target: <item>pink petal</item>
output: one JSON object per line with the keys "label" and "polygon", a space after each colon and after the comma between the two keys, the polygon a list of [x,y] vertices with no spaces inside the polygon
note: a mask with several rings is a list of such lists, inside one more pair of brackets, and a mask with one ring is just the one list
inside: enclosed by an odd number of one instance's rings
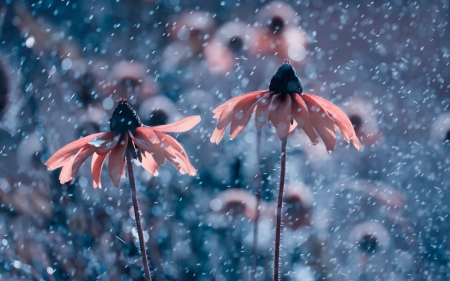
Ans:
{"label": "pink petal", "polygon": [[308,108],[309,115],[312,125],[324,142],[328,152],[333,152],[336,140],[334,128],[334,123],[327,113],[322,110],[311,98],[305,97],[304,100]]}
{"label": "pink petal", "polygon": [[296,94],[292,96],[292,114],[294,119],[295,119],[299,126],[307,135],[310,139],[313,145],[317,144],[318,138],[317,134],[314,130],[309,117],[308,110],[305,103],[300,95]]}
{"label": "pink petal", "polygon": [[243,99],[236,105],[233,111],[232,120],[230,130],[230,138],[233,139],[237,137],[244,129],[248,123],[253,112],[253,111],[257,97],[255,96],[250,96],[249,98]]}
{"label": "pink petal", "polygon": [[359,151],[361,145],[359,140],[349,119],[345,113],[338,107],[332,103],[320,97],[314,95],[308,94],[303,95],[313,100],[319,105],[327,112],[334,122],[338,127],[342,135],[347,142],[350,142],[351,139],[353,144]]}
{"label": "pink petal", "polygon": [[115,148],[111,151],[108,164],[108,170],[114,185],[117,187],[119,186],[121,176],[123,172],[125,165],[125,154],[128,143],[128,136],[129,135],[125,134],[121,137],[121,139]]}
{"label": "pink petal", "polygon": [[214,116],[215,119],[219,118],[221,113],[225,108],[229,106],[233,106],[243,98],[247,97],[248,96],[257,95],[255,96],[261,95],[261,97],[264,92],[268,92],[265,90],[261,91],[257,91],[244,94],[241,95],[233,98],[227,101],[213,110]]}
{"label": "pink petal", "polygon": [[165,161],[165,155],[164,151],[161,147],[161,142],[154,131],[152,129],[144,127],[140,127],[135,130],[134,137],[132,140],[142,151],[150,153],[156,162],[160,165],[164,165]]}
{"label": "pink petal", "polygon": [[244,95],[238,100],[234,103],[232,103],[223,110],[220,116],[219,120],[217,124],[217,128],[220,129],[227,127],[227,125],[231,122],[235,112],[235,107],[237,104],[249,99],[253,100],[256,98],[254,97],[259,97],[263,91],[257,91],[259,92],[255,92]]}
{"label": "pink petal", "polygon": [[211,136],[210,141],[212,142],[219,143],[224,135],[224,131],[228,125],[232,122],[234,114],[234,109],[237,103],[239,103],[245,100],[250,99],[258,98],[262,97],[263,93],[267,92],[266,90],[260,91],[253,92],[236,97],[219,106],[215,111],[217,117],[220,111],[220,116],[215,130]]}
{"label": "pink petal", "polygon": [[269,117],[276,130],[278,137],[282,139],[286,138],[288,134],[292,118],[291,113],[291,107],[292,101],[289,95],[284,97],[279,94],[274,96],[271,103],[270,108]]}
{"label": "pink petal", "polygon": [[53,170],[62,166],[66,164],[70,161],[70,156],[75,155],[78,151],[80,149],[85,145],[92,139],[95,137],[106,133],[101,132],[101,133],[92,134],[90,135],[70,143],[60,149],[56,152],[44,163],[48,166],[48,170]]}
{"label": "pink petal", "polygon": [[217,144],[220,142],[224,135],[225,131],[226,128],[218,129],[216,128],[213,132],[210,138],[210,141]]}
{"label": "pink petal", "polygon": [[60,183],[63,184],[67,182],[73,182],[77,174],[80,167],[88,157],[92,155],[95,151],[95,150],[92,146],[86,145],[78,151],[78,152],[63,168],[60,174]]}
{"label": "pink petal", "polygon": [[269,93],[259,100],[256,106],[255,121],[255,125],[258,130],[261,129],[264,124],[268,121],[269,115],[269,109],[272,98]]}
{"label": "pink petal", "polygon": [[166,150],[167,154],[167,157],[168,161],[172,163],[182,175],[183,174],[189,173],[189,169],[186,164],[183,158],[180,153],[173,149],[170,149],[170,148]]}
{"label": "pink petal", "polygon": [[[177,140],[166,134],[159,132],[155,132],[160,140],[162,141],[166,152],[166,158],[173,164],[183,173],[183,172],[187,173],[191,176],[195,176],[196,172],[195,168],[190,164],[189,157],[185,150],[182,146]],[[180,170],[181,169],[170,160],[177,159],[183,170]],[[171,147],[175,152],[170,149]]]}
{"label": "pink petal", "polygon": [[291,133],[297,126],[298,125],[296,121],[295,122],[295,118],[290,125],[289,129],[289,133]]}
{"label": "pink petal", "polygon": [[93,186],[94,188],[98,187],[101,188],[101,171],[105,160],[108,154],[107,153],[100,155],[96,153],[94,153],[92,158],[91,167],[91,171],[93,178]]}
{"label": "pink petal", "polygon": [[111,131],[99,136],[98,136],[88,142],[88,144],[95,147],[96,149],[96,153],[100,155],[103,154],[110,152],[117,144],[120,138],[120,134],[116,132]]}
{"label": "pink petal", "polygon": [[157,169],[159,165],[158,165],[150,154],[148,154],[142,156],[142,160],[141,165],[142,163],[143,168],[151,174],[157,176],[158,174],[158,173]]}
{"label": "pink petal", "polygon": [[192,116],[185,118],[170,124],[159,126],[152,127],[150,128],[154,131],[169,132],[185,132],[191,129],[201,121],[201,117],[199,116]]}
{"label": "pink petal", "polygon": [[76,157],[76,155],[73,155],[69,157],[67,162],[63,166],[59,176],[60,184],[64,184],[72,181],[72,169],[74,161]]}

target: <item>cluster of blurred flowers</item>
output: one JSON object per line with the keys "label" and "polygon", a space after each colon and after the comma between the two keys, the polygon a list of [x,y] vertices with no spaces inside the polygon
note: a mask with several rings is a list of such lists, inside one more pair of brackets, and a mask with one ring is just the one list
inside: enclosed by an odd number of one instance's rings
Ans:
{"label": "cluster of blurred flowers", "polygon": [[[89,167],[82,167],[74,185],[61,185],[58,180],[59,171],[48,173],[43,164],[54,151],[79,137],[106,130],[110,113],[119,97],[127,97],[145,125],[161,125],[195,114],[207,117],[193,130],[177,137],[191,155],[191,162],[199,170],[196,178],[181,177],[167,164],[156,178],[139,169],[137,182],[144,225],[150,229],[146,239],[156,280],[250,280],[253,222],[256,213],[255,176],[258,170],[256,151],[256,132],[249,127],[239,139],[214,145],[208,141],[214,127],[211,110],[225,100],[250,90],[265,89],[278,66],[287,58],[297,70],[306,91],[337,102],[350,118],[363,147],[359,154],[343,146],[330,156],[321,143],[313,147],[304,133],[294,131],[290,140],[284,214],[283,261],[284,280],[445,280],[449,278],[450,242],[448,235],[450,142],[449,85],[449,32],[446,28],[448,3],[419,1],[415,4],[397,0],[388,4],[330,0],[289,2],[239,1],[194,1],[185,5],[179,1],[106,1],[55,2],[51,1],[10,2],[0,5],[1,48],[0,67],[0,280],[135,280],[142,276],[133,212],[125,183],[116,189],[105,176],[102,189],[92,189]],[[262,186],[258,247],[260,258],[258,280],[270,280],[279,141],[271,128],[264,128],[261,155]]]}

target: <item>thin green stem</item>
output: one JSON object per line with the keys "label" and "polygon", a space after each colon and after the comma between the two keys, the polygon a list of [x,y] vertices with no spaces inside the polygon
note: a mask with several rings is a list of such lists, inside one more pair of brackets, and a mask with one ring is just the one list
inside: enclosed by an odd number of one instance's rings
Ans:
{"label": "thin green stem", "polygon": [[281,154],[281,161],[280,176],[278,196],[277,203],[277,208],[276,229],[275,238],[274,261],[274,271],[273,280],[278,281],[279,279],[280,249],[281,233],[282,211],[283,200],[284,188],[286,168],[286,153],[287,137],[282,139]]}
{"label": "thin green stem", "polygon": [[142,257],[145,274],[147,280],[152,281],[149,265],[147,257],[145,245],[140,213],[136,192],[134,173],[132,164],[131,159],[132,159],[130,154],[126,155],[129,180],[134,210],[138,233],[141,253]]}

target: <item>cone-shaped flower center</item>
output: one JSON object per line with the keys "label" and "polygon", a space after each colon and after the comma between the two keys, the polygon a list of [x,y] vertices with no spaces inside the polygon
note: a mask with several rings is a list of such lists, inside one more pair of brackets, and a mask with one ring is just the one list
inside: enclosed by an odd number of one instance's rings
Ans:
{"label": "cone-shaped flower center", "polygon": [[278,69],[276,73],[272,78],[269,87],[269,91],[272,91],[276,93],[287,94],[292,94],[296,93],[300,94],[304,91],[300,80],[295,71],[288,61]]}
{"label": "cone-shaped flower center", "polygon": [[120,133],[124,133],[128,130],[133,134],[136,128],[142,126],[142,124],[139,118],[134,110],[128,103],[126,99],[121,99],[118,101],[118,105],[114,111],[112,116],[110,120],[110,130],[116,132]]}

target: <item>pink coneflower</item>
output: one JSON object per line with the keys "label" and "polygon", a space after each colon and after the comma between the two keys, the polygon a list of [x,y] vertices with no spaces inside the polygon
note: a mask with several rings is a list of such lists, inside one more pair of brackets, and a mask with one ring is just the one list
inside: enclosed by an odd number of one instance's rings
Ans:
{"label": "pink coneflower", "polygon": [[196,171],[190,162],[187,154],[181,144],[164,132],[185,132],[194,127],[200,120],[199,116],[188,117],[179,121],[166,125],[152,127],[144,126],[135,112],[128,103],[126,99],[120,99],[116,108],[110,120],[110,132],[93,134],[73,142],[58,150],[46,163],[50,171],[63,166],[59,177],[61,184],[73,181],[81,165],[89,156],[93,155],[91,167],[94,187],[101,187],[100,177],[103,164],[109,154],[108,170],[114,185],[118,187],[121,177],[125,176],[125,164],[127,164],[131,191],[144,267],[147,279],[151,281],[151,277],[146,254],[134,179],[134,174],[131,161],[136,158],[148,172],[155,175],[159,165],[163,165],[166,159],[170,162],[183,174],[195,175]]}
{"label": "pink coneflower", "polygon": [[[282,209],[286,164],[286,148],[288,135],[297,125],[304,130],[313,144],[317,144],[319,136],[323,141],[328,152],[333,152],[336,141],[335,131],[339,130],[346,141],[351,142],[359,151],[361,144],[357,137],[351,122],[345,113],[332,103],[320,97],[310,94],[303,93],[303,87],[299,78],[289,62],[285,62],[272,78],[268,89],[249,93],[233,98],[216,108],[214,118],[218,120],[217,126],[210,138],[211,142],[219,143],[224,135],[226,127],[230,124],[230,138],[235,138],[243,131],[254,112],[255,115],[255,125],[258,130],[270,120],[282,142],[281,149],[281,159],[280,178],[277,205],[274,262],[274,281],[279,279],[279,257],[280,249]],[[255,219],[255,229],[257,225],[257,219]]]}
{"label": "pink coneflower", "polygon": [[248,123],[254,112],[256,128],[260,129],[268,120],[273,124],[280,139],[286,138],[291,128],[297,125],[304,130],[314,145],[318,142],[318,135],[323,140],[328,151],[333,151],[336,140],[335,130],[339,130],[347,142],[352,142],[356,149],[360,150],[360,143],[356,135],[351,122],[344,112],[332,103],[316,95],[303,93],[303,88],[299,78],[289,62],[285,62],[278,70],[271,80],[269,89],[249,93],[233,98],[216,108],[213,112],[218,122],[215,130],[210,138],[211,142],[219,143],[223,137],[226,127],[231,123],[230,138],[235,138],[240,134]]}
{"label": "pink coneflower", "polygon": [[91,167],[93,178],[93,188],[101,187],[100,175],[103,164],[109,154],[108,170],[114,185],[117,187],[125,170],[125,157],[127,151],[133,159],[137,159],[142,164],[143,168],[153,175],[157,174],[157,167],[164,164],[166,159],[170,162],[183,174],[195,175],[196,171],[191,164],[185,151],[179,142],[164,132],[185,132],[194,127],[200,120],[200,116],[192,116],[167,125],[151,127],[144,126],[135,112],[130,106],[125,99],[120,99],[119,104],[116,108],[110,121],[110,131],[106,132],[93,134],[73,142],[63,147],[47,160],[46,164],[49,170],[53,170],[63,166],[59,179],[61,184],[73,182],[81,165],[89,156],[93,155]]}

